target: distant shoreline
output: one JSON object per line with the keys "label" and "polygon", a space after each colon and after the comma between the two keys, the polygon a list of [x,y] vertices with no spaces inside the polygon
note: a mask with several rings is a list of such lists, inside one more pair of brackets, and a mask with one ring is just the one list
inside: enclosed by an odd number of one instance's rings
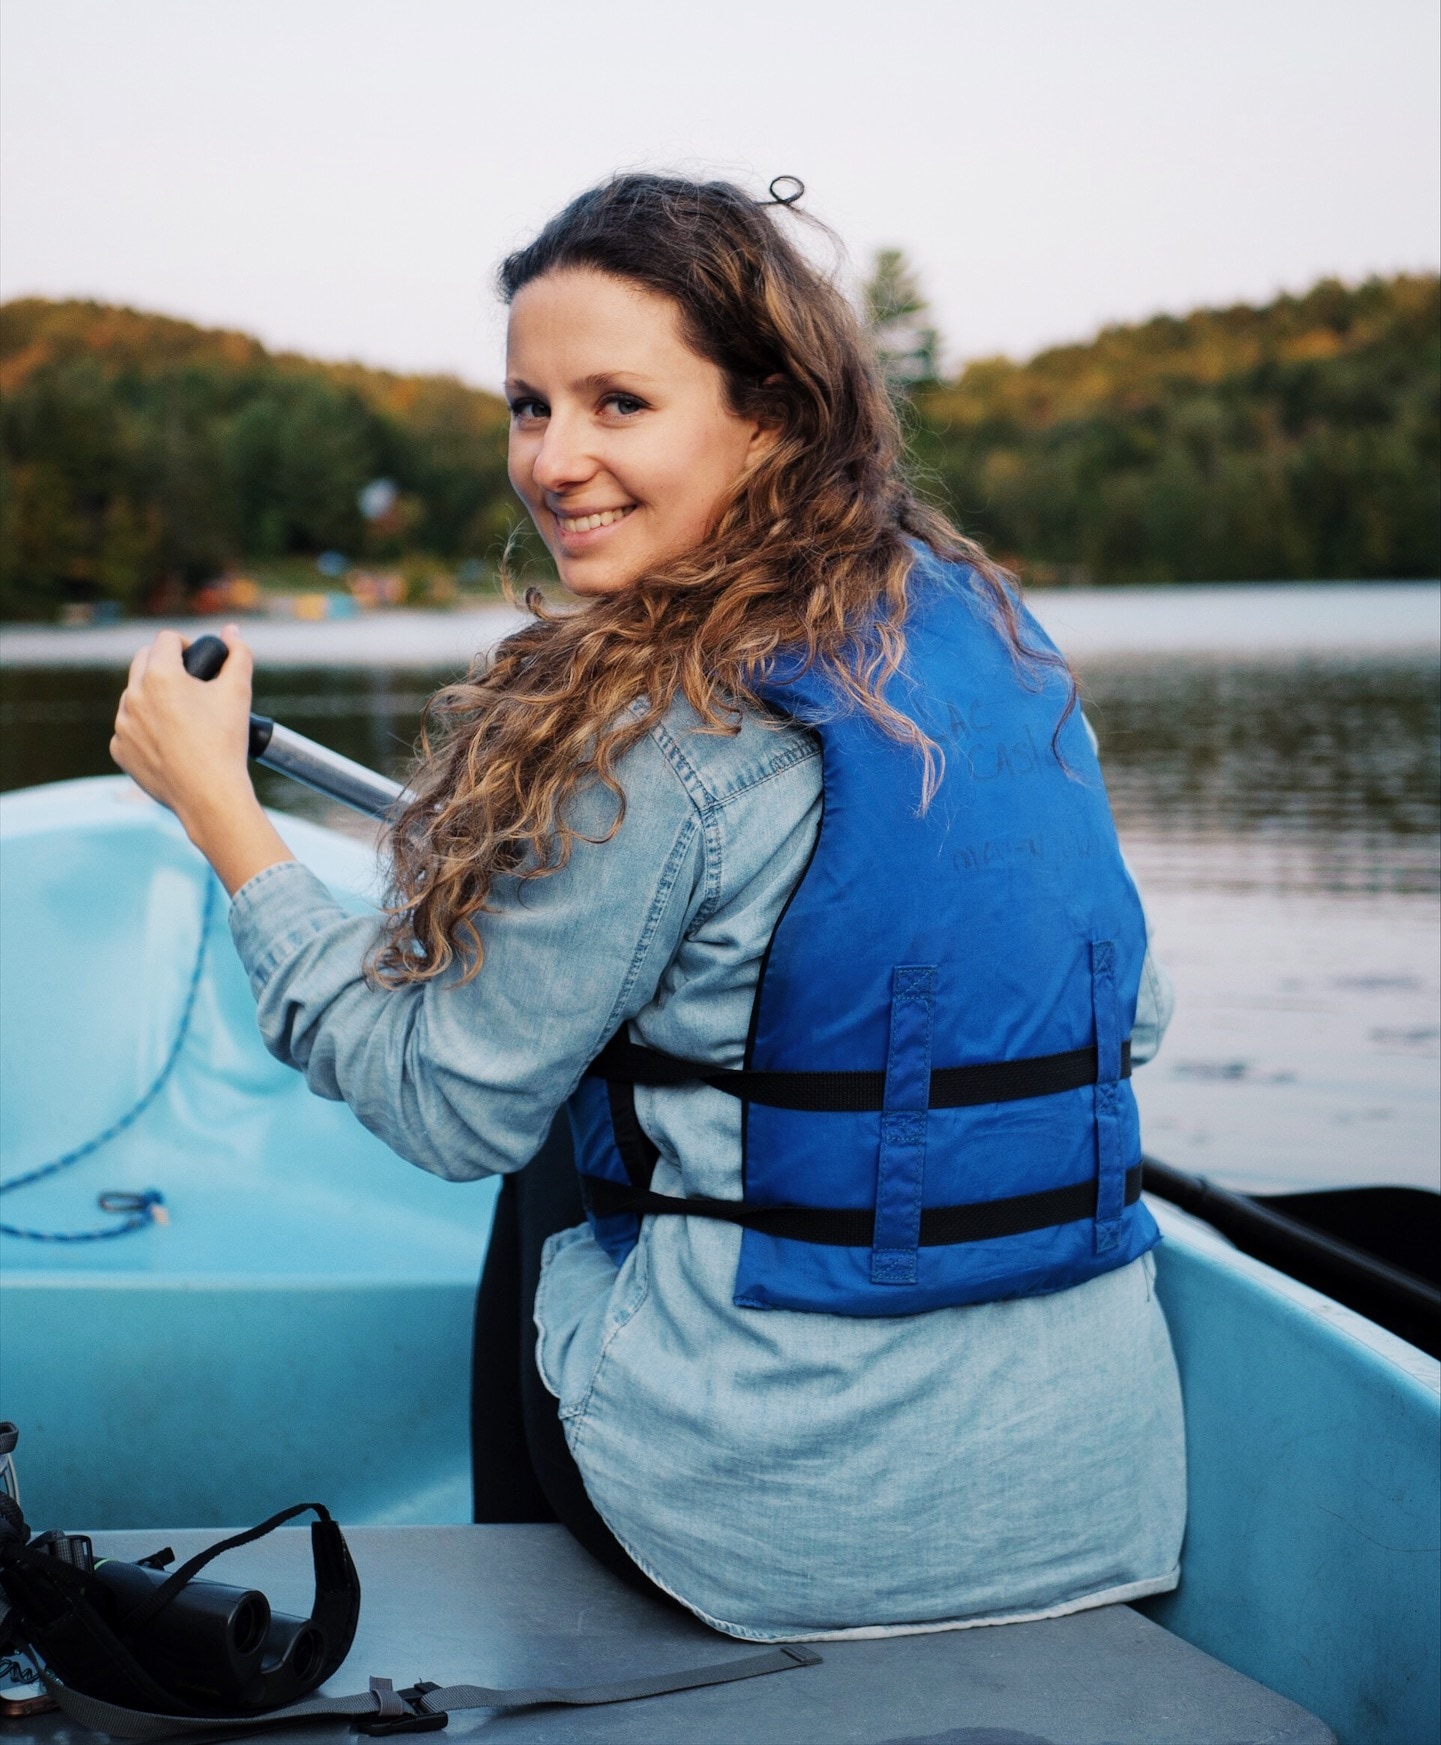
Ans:
{"label": "distant shoreline", "polygon": [[[1181,584],[1031,591],[1027,601],[1049,635],[1074,660],[1173,654],[1238,658],[1317,654],[1441,653],[1441,581]],[[340,667],[461,672],[471,657],[526,621],[525,615],[503,604],[464,611],[400,610],[320,623],[261,618],[244,620],[243,631],[261,665],[273,668]],[[0,629],[0,669],[59,667],[119,669],[160,628],[175,628],[188,638],[220,628],[220,618],[137,619],[103,626],[8,625]]]}
{"label": "distant shoreline", "polygon": [[[16,621],[96,608],[141,612],[162,602],[192,614],[256,609],[259,595],[286,595],[299,618],[384,606],[476,607],[511,533],[520,527],[526,564],[541,558],[507,479],[508,409],[500,397],[450,381],[272,354],[256,339],[109,304],[27,297],[0,304],[0,357],[5,369],[6,556],[0,567],[0,614]],[[1106,327],[1087,342],[1052,347],[1024,361],[974,360],[955,380],[935,380],[931,343],[899,336],[908,462],[927,499],[984,548],[1038,585],[1116,586],[1263,579],[1436,577],[1441,571],[1435,476],[1436,408],[1441,391],[1441,277],[1403,273],[1350,286],[1324,278],[1299,295]]]}

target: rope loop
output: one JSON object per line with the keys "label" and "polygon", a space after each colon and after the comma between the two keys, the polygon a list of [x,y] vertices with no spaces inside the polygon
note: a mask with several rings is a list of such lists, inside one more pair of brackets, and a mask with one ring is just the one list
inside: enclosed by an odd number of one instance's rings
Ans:
{"label": "rope loop", "polygon": [[[54,1176],[93,1155],[136,1123],[155,1101],[173,1073],[189,1033],[197,999],[216,902],[217,880],[207,877],[199,942],[174,1040],[166,1058],[151,1084],[128,1110],[97,1135],[48,1162],[0,1184],[0,1194],[9,1193]],[[79,1231],[42,1231],[0,1223],[0,1234],[39,1242],[74,1243],[113,1239],[152,1224],[167,1224],[163,1195],[156,1189],[137,1191],[106,1191],[97,1196],[100,1211],[124,1217],[120,1224]]]}

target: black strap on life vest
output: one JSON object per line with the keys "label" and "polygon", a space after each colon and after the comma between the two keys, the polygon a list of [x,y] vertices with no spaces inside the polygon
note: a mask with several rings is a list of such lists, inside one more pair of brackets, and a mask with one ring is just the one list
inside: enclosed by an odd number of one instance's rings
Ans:
{"label": "black strap on life vest", "polygon": [[[727,1094],[765,1106],[815,1113],[881,1111],[884,1105],[885,1071],[768,1072],[749,1069],[722,1069],[682,1059],[639,1045],[619,1034],[608,1043],[589,1068],[587,1074],[617,1084],[658,1087],[704,1083]],[[1097,1082],[1097,1049],[1091,1046],[1066,1052],[1011,1061],[931,1070],[929,1107],[933,1109],[967,1107],[1029,1099],[1078,1089]],[[1121,1045],[1121,1078],[1131,1075],[1131,1046],[1128,1040]]]}
{"label": "black strap on life vest", "polygon": [[[883,1108],[884,1072],[775,1073],[714,1068],[661,1053],[616,1036],[596,1058],[587,1074],[606,1080],[614,1140],[629,1178],[626,1184],[582,1173],[582,1200],[591,1216],[687,1215],[732,1223],[773,1236],[831,1246],[872,1247],[875,1209],[757,1206],[742,1202],[660,1195],[650,1188],[659,1152],[639,1122],[634,1102],[634,1085],[669,1086],[702,1082],[748,1101],[812,1112],[878,1111]],[[1094,1180],[1007,1198],[922,1208],[918,1245],[936,1247],[1006,1237],[1096,1216],[1097,1188]],[[936,1109],[1018,1100],[1076,1089],[1096,1082],[1097,1050],[1091,1047],[1054,1055],[987,1065],[933,1069],[929,1105]],[[1140,1199],[1142,1170],[1139,1163],[1126,1171],[1124,1201],[1128,1207]],[[1122,1045],[1122,1077],[1131,1076],[1130,1041]]]}
{"label": "black strap on life vest", "polygon": [[[750,1206],[743,1202],[673,1197],[599,1177],[581,1175],[582,1196],[588,1211],[598,1217],[615,1214],[695,1216],[739,1224],[769,1235],[830,1246],[871,1247],[873,1242],[875,1215],[873,1209]],[[923,1208],[920,1217],[919,1247],[935,1247],[1006,1237],[1095,1216],[1096,1186],[1094,1180],[996,1200]],[[1125,1205],[1134,1204],[1141,1192],[1141,1166],[1135,1165],[1125,1173]]]}

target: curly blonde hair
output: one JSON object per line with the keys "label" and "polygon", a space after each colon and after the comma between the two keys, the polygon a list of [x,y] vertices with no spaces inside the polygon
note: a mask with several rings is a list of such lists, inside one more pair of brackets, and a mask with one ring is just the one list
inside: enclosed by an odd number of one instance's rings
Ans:
{"label": "curly blonde hair", "polygon": [[1050,663],[1057,657],[1023,648],[1010,580],[907,484],[898,419],[854,312],[841,292],[808,262],[768,210],[734,185],[631,173],[581,195],[499,268],[499,289],[506,304],[529,282],[562,269],[595,270],[673,300],[689,345],[721,370],[731,411],[777,432],[774,445],[734,489],[705,541],[613,593],[558,614],[530,592],[533,620],[478,660],[466,678],[437,692],[426,709],[410,800],[393,823],[390,919],[370,968],[383,984],[425,981],[457,968],[462,981],[478,972],[484,955],[477,917],[487,909],[497,877],[537,878],[564,866],[577,839],[567,804],[584,784],[599,783],[616,797],[612,836],[625,816],[619,767],[626,754],[682,695],[709,731],[737,731],[742,711],[767,709],[757,693],[782,653],[805,669],[822,662],[840,691],[897,739],[914,743],[923,767],[922,804],[936,778],[936,749],[883,695],[903,656],[908,582],[918,541],[942,558],[966,564],[1013,652]]}

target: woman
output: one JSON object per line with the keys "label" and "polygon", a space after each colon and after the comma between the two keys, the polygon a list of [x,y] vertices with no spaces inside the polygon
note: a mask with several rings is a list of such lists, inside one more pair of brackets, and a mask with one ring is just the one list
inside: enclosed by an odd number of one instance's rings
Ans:
{"label": "woman", "polygon": [[[187,679],[174,634],[137,655],[111,747],[120,765],[174,810],[233,896],[232,925],[268,1046],[415,1164],[454,1180],[507,1175],[482,1293],[476,1422],[482,1519],[558,1514],[598,1556],[737,1637],[791,1639],[935,1629],[1065,1612],[1174,1587],[1185,1508],[1177,1377],[1154,1285],[1128,1064],[1155,1052],[1165,1006],[1068,672],[989,563],[904,485],[896,421],[848,305],[782,233],[783,218],[729,185],[630,175],[584,194],[505,264],[512,479],[580,610],[537,617],[433,701],[412,800],[392,832],[394,904],[385,926],[346,916],[291,855],[257,804],[244,763],[250,663],[242,642],[212,686]],[[522,1173],[566,1104],[589,1218],[552,1145]]]}

